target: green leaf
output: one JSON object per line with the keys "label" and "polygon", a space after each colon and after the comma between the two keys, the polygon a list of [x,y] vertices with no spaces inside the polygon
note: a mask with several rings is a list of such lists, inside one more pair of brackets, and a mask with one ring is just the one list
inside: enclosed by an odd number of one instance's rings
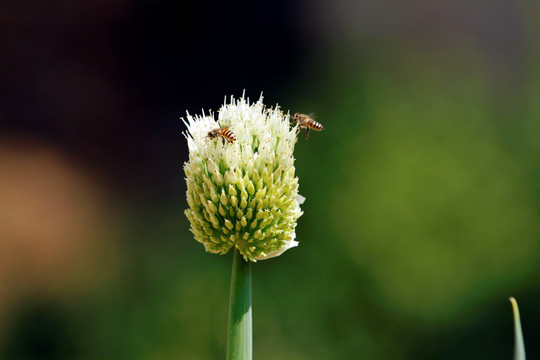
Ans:
{"label": "green leaf", "polygon": [[509,299],[512,305],[514,318],[515,340],[514,360],[525,360],[526,358],[525,350],[522,331],[521,326],[519,311],[518,305],[516,299],[511,296]]}

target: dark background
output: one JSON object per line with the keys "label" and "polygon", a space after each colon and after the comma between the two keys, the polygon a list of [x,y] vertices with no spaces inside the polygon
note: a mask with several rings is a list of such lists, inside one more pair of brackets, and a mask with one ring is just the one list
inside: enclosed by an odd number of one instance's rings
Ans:
{"label": "dark background", "polygon": [[207,255],[188,230],[182,163],[188,158],[180,116],[218,109],[226,96],[245,96],[255,100],[263,93],[266,105],[279,104],[285,111],[315,113],[326,130],[299,141],[295,154],[301,194],[307,198],[296,232],[301,245],[277,258],[254,265],[254,352],[257,359],[510,359],[513,351],[512,317],[508,296],[514,295],[520,303],[528,357],[538,358],[540,279],[540,128],[539,5],[531,1],[305,1],[75,1],[3,1],[0,11],[0,359],[222,359],[225,355],[229,276],[232,256]]}

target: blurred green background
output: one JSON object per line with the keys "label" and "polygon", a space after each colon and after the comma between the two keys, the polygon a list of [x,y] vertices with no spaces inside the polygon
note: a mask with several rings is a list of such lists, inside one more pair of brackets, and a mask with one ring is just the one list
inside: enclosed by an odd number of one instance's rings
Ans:
{"label": "blurred green background", "polygon": [[301,194],[307,198],[296,231],[300,246],[275,259],[258,262],[253,269],[254,358],[259,359],[512,359],[513,327],[509,296],[515,296],[520,305],[528,358],[540,358],[540,263],[540,30],[540,4],[530,1],[329,1],[189,2],[157,1],[73,2],[59,0],[46,4],[27,2],[0,4],[2,30],[0,104],[0,359],[221,359],[225,357],[229,278],[233,255],[207,255],[188,230],[182,163],[188,158],[180,115],[219,108],[224,96],[245,94],[255,100],[263,90],[266,104],[297,112],[314,113],[326,129],[298,142],[295,154]]}

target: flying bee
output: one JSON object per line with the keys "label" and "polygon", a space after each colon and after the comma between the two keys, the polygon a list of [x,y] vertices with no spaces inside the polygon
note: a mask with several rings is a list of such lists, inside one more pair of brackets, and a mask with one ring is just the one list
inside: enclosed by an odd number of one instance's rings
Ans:
{"label": "flying bee", "polygon": [[325,128],[320,123],[316,121],[309,115],[304,114],[300,113],[295,113],[293,117],[292,118],[293,122],[297,122],[299,131],[303,128],[304,128],[306,129],[305,134],[306,141],[308,138],[310,129],[312,129],[317,131],[321,131]]}
{"label": "flying bee", "polygon": [[230,126],[226,126],[222,127],[220,124],[220,127],[212,130],[208,132],[207,136],[211,139],[215,139],[219,137],[222,139],[224,145],[225,141],[225,140],[229,143],[233,143],[237,138],[235,134],[230,130],[227,128]]}

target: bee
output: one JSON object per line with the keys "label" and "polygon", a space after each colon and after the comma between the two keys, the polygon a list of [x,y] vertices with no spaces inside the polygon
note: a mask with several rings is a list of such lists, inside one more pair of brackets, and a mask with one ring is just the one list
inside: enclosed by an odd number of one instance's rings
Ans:
{"label": "bee", "polygon": [[227,128],[230,126],[226,126],[222,127],[220,124],[220,127],[212,130],[208,132],[207,136],[211,139],[215,139],[219,137],[222,139],[224,145],[225,141],[225,140],[229,143],[233,143],[237,138],[235,134],[230,130]]}
{"label": "bee", "polygon": [[320,123],[316,121],[309,115],[304,114],[300,113],[295,113],[293,117],[292,118],[293,122],[297,122],[298,124],[299,132],[301,128],[305,128],[306,129],[305,134],[305,138],[308,139],[310,129],[312,129],[317,131],[321,131],[325,128]]}

